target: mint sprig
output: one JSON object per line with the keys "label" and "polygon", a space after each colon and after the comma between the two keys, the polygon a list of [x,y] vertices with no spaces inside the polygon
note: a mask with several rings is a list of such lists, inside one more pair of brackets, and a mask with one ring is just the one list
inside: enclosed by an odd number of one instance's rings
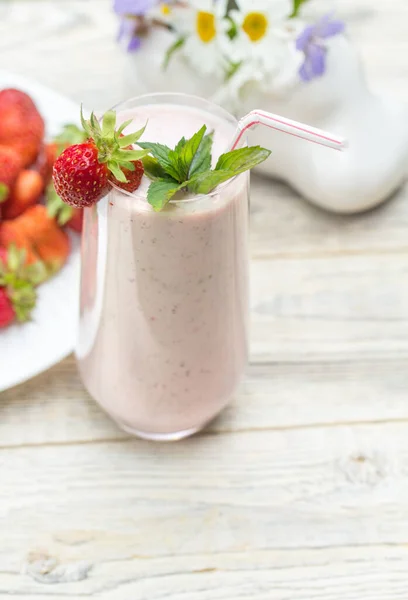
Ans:
{"label": "mint sprig", "polygon": [[220,184],[252,168],[267,159],[272,152],[259,146],[248,147],[231,151],[221,155],[218,160],[215,169],[211,169],[212,155],[213,132],[206,134],[207,129],[204,124],[188,141],[183,137],[176,145],[174,149],[162,144],[138,141],[138,145],[152,154],[142,159],[146,175],[151,181],[146,198],[155,211],[161,211],[178,191],[183,190],[198,194],[208,194]]}

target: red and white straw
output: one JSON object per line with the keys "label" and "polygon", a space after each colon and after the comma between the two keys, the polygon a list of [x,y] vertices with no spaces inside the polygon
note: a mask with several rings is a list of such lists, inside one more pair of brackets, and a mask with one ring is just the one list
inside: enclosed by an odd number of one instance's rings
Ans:
{"label": "red and white straw", "polygon": [[275,130],[280,131],[299,138],[337,150],[342,150],[347,147],[347,143],[345,139],[319,129],[261,110],[253,110],[244,117],[240,119],[236,133],[229,148],[233,150],[239,146],[245,133],[249,130],[259,125],[263,125]]}

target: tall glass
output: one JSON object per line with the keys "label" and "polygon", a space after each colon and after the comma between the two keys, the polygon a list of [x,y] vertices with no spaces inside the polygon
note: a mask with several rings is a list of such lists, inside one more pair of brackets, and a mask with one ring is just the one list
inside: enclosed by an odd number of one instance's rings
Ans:
{"label": "tall glass", "polygon": [[[113,187],[108,195],[94,207],[85,210],[82,250],[81,307],[77,358],[82,379],[90,394],[124,430],[141,437],[157,440],[176,440],[192,434],[201,429],[222,410],[234,394],[244,371],[247,356],[248,292],[248,195],[249,173],[243,173],[210,193],[173,201],[161,212],[152,212],[142,187],[131,195]],[[204,122],[214,130],[215,154],[226,148],[236,128],[236,120],[221,108],[205,100],[181,94],[156,94],[137,98],[116,107],[119,121],[135,116],[135,129],[141,126],[137,119],[150,118],[144,139],[175,145],[176,140],[199,129]],[[161,140],[149,135],[149,129],[160,133]]]}

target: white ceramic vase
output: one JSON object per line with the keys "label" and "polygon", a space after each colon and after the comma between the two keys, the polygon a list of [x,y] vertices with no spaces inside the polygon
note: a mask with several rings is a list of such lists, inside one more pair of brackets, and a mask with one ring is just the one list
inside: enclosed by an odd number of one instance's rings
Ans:
{"label": "white ceramic vase", "polygon": [[[327,68],[324,76],[307,83],[300,81],[283,93],[262,93],[254,87],[247,89],[236,113],[241,116],[258,107],[329,131],[347,138],[350,146],[346,152],[340,153],[260,127],[250,133],[250,143],[263,145],[272,149],[272,157],[257,169],[269,176],[286,181],[308,200],[325,209],[342,213],[354,213],[374,207],[388,198],[404,182],[408,160],[408,108],[394,99],[374,95],[369,90],[359,58],[353,46],[346,37],[340,35],[327,40]],[[194,72],[182,56],[176,55],[165,72],[162,68],[163,57],[173,38],[168,31],[156,30],[146,39],[142,49],[128,56],[126,76],[126,96],[156,92],[183,92],[214,99],[223,82],[213,77],[204,77]]]}

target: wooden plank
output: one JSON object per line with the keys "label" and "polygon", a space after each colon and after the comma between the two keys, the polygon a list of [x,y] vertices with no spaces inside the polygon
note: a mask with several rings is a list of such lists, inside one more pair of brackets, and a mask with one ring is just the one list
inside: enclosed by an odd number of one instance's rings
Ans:
{"label": "wooden plank", "polygon": [[284,362],[309,361],[358,360],[388,358],[400,358],[408,354],[408,287],[406,283],[408,272],[408,261],[406,256],[394,255],[391,261],[387,256],[330,257],[326,259],[306,260],[276,260],[256,261],[252,262],[252,317],[251,344],[253,360]]}
{"label": "wooden plank", "polygon": [[354,255],[369,254],[389,254],[389,260],[393,260],[393,254],[403,253],[407,256],[408,250],[407,233],[408,227],[407,185],[397,193],[394,198],[375,210],[359,215],[343,216],[327,213],[310,204],[282,183],[273,182],[258,175],[253,175],[251,191],[251,250],[253,259],[278,258],[314,258],[346,256],[352,260]]}
{"label": "wooden plank", "polygon": [[[63,595],[99,594],[103,583],[108,597],[160,598],[165,588],[155,581],[155,559],[164,559],[182,569],[179,579],[164,575],[163,585],[178,582],[173,596],[179,600],[182,588],[208,598],[213,585],[226,586],[218,598],[235,598],[234,575],[206,579],[191,573],[196,570],[216,567],[218,561],[225,565],[224,555],[241,554],[241,566],[246,559],[257,571],[264,552],[272,568],[274,555],[296,557],[302,548],[313,562],[313,550],[354,546],[373,547],[388,546],[392,556],[394,545],[404,545],[405,564],[389,561],[396,574],[390,575],[395,594],[376,598],[396,598],[406,591],[406,571],[408,524],[405,516],[408,497],[408,439],[404,423],[363,426],[207,435],[173,445],[154,445],[139,441],[125,441],[60,447],[57,452],[51,447],[9,449],[0,451],[2,482],[0,493],[0,589],[9,593],[53,594],[54,588],[33,584],[32,564],[39,555],[48,555],[83,571],[93,565],[86,578],[77,583],[67,583],[63,570],[57,572],[65,583],[61,588]],[[354,574],[348,583],[344,572],[340,577],[351,600],[360,597],[352,584],[372,592],[377,581],[387,585],[389,571],[379,574],[367,552],[369,574],[351,562],[346,568]],[[324,596],[324,587],[316,583],[312,568],[301,568],[297,585],[281,598],[305,600],[310,598],[301,585],[301,574]],[[259,590],[255,573],[244,577],[242,566],[237,568],[236,586],[247,580],[246,594],[258,593],[265,599],[274,576],[264,574],[266,587]],[[334,587],[336,568],[323,552],[325,577]],[[29,561],[31,574],[22,579],[16,576],[16,566]],[[295,584],[283,567],[283,586]],[[136,574],[140,564],[148,581],[139,582]],[[332,587],[327,599],[344,597]],[[118,588],[123,596],[114,595]]]}
{"label": "wooden plank", "polygon": [[[345,424],[370,423],[408,419],[408,404],[406,400],[408,385],[408,374],[406,360],[362,363],[351,362],[326,364],[323,369],[321,364],[254,364],[250,366],[241,390],[233,402],[209,428],[209,432],[220,432],[334,426]],[[120,431],[89,397],[80,383],[73,358],[69,358],[49,371],[23,385],[3,393],[0,398],[0,448],[49,444],[53,445],[97,441],[126,439],[127,435]]]}
{"label": "wooden plank", "polygon": [[[92,593],[101,600],[157,600],[165,597],[171,600],[185,600],[186,595],[193,600],[208,598],[223,600],[238,598],[248,600],[406,600],[406,573],[408,566],[407,548],[401,547],[374,547],[323,549],[294,549],[289,552],[261,550],[249,553],[243,552],[179,556],[159,558],[142,558],[133,556],[130,549],[117,559],[113,558],[94,565],[86,580],[66,584],[42,585],[28,577],[22,578],[13,569],[7,574],[0,573],[0,593],[22,600],[33,597],[37,600],[49,600],[63,596],[70,598],[90,597]],[[69,551],[59,552],[61,562],[59,569],[74,569],[77,563],[69,561]]]}

